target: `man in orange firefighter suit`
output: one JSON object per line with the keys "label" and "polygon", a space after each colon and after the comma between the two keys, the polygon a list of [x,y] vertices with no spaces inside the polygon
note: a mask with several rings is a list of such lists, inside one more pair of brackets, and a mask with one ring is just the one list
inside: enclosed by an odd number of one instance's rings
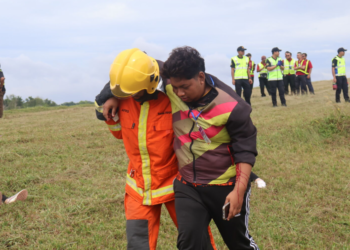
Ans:
{"label": "man in orange firefighter suit", "polygon": [[[105,120],[111,133],[118,139],[123,139],[126,152],[130,160],[126,176],[125,198],[124,203],[127,222],[126,226],[128,249],[156,249],[162,203],[165,205],[175,225],[177,226],[174,197],[173,182],[178,172],[178,163],[173,148],[174,133],[172,127],[172,112],[169,98],[163,93],[157,90],[158,83],[162,80],[159,67],[164,63],[154,59],[138,49],[129,49],[120,53],[113,62],[110,72],[110,81],[96,98],[95,105],[98,119]],[[215,245],[210,230],[203,234],[203,249],[215,249]],[[103,103],[114,95],[119,98],[118,105],[111,110],[103,110]],[[116,86],[111,93],[111,86]]]}

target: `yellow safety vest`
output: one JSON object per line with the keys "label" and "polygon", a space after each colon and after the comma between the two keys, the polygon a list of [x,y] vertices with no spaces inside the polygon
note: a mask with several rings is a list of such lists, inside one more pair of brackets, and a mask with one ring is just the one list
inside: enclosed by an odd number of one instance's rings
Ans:
{"label": "yellow safety vest", "polygon": [[237,56],[230,58],[234,61],[235,65],[235,71],[234,76],[235,80],[244,79],[248,79],[248,73],[247,73],[249,62],[249,58],[245,56],[244,56],[241,58],[240,58]]}
{"label": "yellow safety vest", "polygon": [[296,72],[294,67],[295,65],[295,60],[293,59],[289,62],[286,58],[284,61],[284,69],[283,71],[284,75],[288,75],[289,74],[294,75]]}
{"label": "yellow safety vest", "polygon": [[334,59],[338,60],[336,61],[338,62],[336,67],[335,68],[335,72],[336,76],[345,76],[346,74],[345,62],[345,58],[343,57],[341,58],[337,56]]}
{"label": "yellow safety vest", "polygon": [[[307,73],[309,61],[307,59],[306,65],[304,70],[300,69],[297,70],[297,72],[300,72],[305,74],[308,75],[308,71]],[[303,59],[299,65],[299,61],[296,61],[296,66],[298,67],[303,65],[304,61]]]}
{"label": "yellow safety vest", "polygon": [[[280,66],[277,66],[274,70],[270,71],[268,71],[268,81],[276,81],[283,80],[283,77],[282,72]],[[283,60],[279,57],[276,58],[276,60],[272,57],[268,58],[268,59],[271,64],[271,66],[276,66],[278,62]]]}
{"label": "yellow safety vest", "polygon": [[267,75],[268,74],[268,70],[267,69],[265,64],[265,66],[261,63],[258,64],[259,69],[263,69],[259,72],[258,71],[259,75],[258,77],[260,77],[261,74],[263,74]]}

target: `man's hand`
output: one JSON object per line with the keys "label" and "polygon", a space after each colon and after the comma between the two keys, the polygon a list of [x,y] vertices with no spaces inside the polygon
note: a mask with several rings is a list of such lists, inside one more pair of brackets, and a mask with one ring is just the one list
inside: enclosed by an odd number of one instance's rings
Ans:
{"label": "man's hand", "polygon": [[305,66],[301,66],[300,68],[304,70],[305,68]]}
{"label": "man's hand", "polygon": [[338,82],[337,81],[336,77],[334,77],[333,80],[334,83]]}
{"label": "man's hand", "polygon": [[307,79],[310,79],[310,75],[307,75]]}
{"label": "man's hand", "polygon": [[235,85],[235,79],[232,79],[232,84]]}
{"label": "man's hand", "polygon": [[244,163],[238,163],[236,166],[236,181],[235,186],[233,190],[226,198],[224,205],[230,202],[230,208],[229,213],[227,219],[228,221],[233,218],[240,213],[243,203],[244,196],[248,185],[250,180],[250,175],[252,167],[250,164]]}
{"label": "man's hand", "polygon": [[252,79],[249,79],[249,83],[252,84],[253,84],[253,83]]}
{"label": "man's hand", "polygon": [[243,203],[244,193],[238,192],[237,191],[235,188],[230,194],[226,197],[225,204],[230,203],[230,208],[227,220],[228,221],[233,218],[240,213]]}
{"label": "man's hand", "polygon": [[[109,121],[114,117],[115,117],[117,111],[118,105],[119,107],[119,102],[117,98],[111,97],[113,98],[108,99],[103,106],[103,115],[107,121]],[[109,112],[111,109],[112,111],[112,113],[110,115]]]}

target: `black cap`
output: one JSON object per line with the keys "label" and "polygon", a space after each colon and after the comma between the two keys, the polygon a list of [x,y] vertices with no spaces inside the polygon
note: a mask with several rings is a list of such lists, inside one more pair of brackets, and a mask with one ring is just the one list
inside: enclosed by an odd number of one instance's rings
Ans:
{"label": "black cap", "polygon": [[253,55],[250,54],[252,53],[249,53],[245,55],[248,57]]}
{"label": "black cap", "polygon": [[245,51],[247,49],[242,46],[239,46],[237,49],[237,51]]}
{"label": "black cap", "polygon": [[272,49],[272,53],[276,52],[277,51],[283,51],[278,48],[279,47],[275,47],[273,48]]}
{"label": "black cap", "polygon": [[344,52],[347,51],[347,50],[342,47],[338,49],[338,53],[341,52],[343,52],[344,50]]}

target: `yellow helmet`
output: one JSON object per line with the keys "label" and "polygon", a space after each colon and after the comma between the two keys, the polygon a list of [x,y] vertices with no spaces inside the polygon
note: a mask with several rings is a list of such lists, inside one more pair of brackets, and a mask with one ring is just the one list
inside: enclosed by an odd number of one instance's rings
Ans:
{"label": "yellow helmet", "polygon": [[142,90],[146,90],[150,94],[155,93],[159,80],[159,66],[156,60],[140,50],[136,48],[132,49],[125,50],[118,54],[111,66],[110,73],[110,87],[113,94],[117,97],[123,98],[128,97]]}

